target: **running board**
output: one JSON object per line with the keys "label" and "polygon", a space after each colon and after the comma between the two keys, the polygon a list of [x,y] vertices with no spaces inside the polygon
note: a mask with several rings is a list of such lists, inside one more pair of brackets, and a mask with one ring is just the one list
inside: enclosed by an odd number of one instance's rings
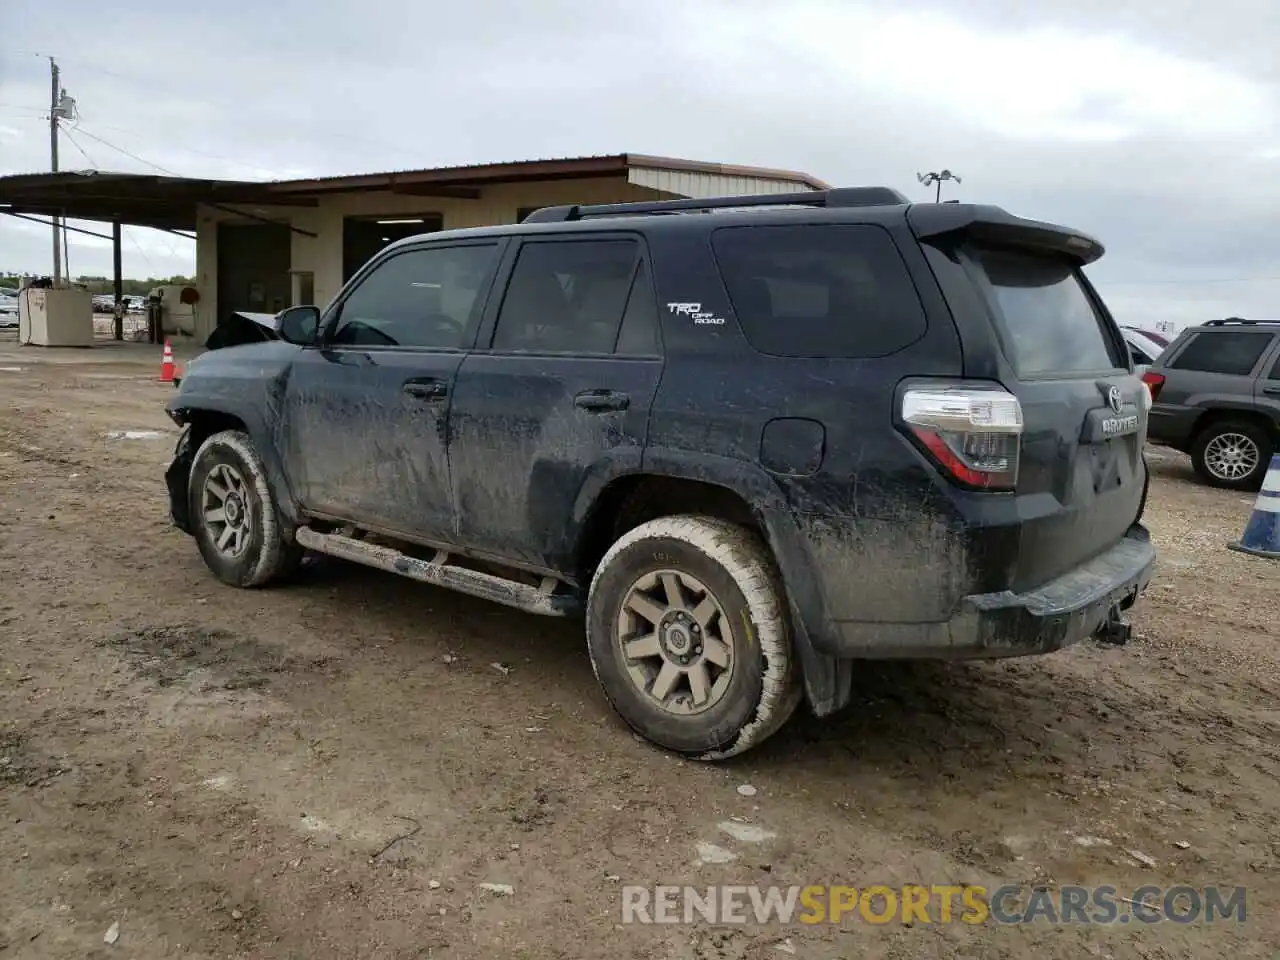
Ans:
{"label": "running board", "polygon": [[410,556],[392,548],[337,534],[324,534],[302,526],[295,533],[296,541],[306,549],[395,573],[430,584],[483,598],[527,612],[547,616],[566,616],[580,610],[578,598],[572,594],[555,592],[559,582],[554,577],[544,577],[540,586],[536,587],[483,572],[448,564],[449,554],[440,549],[429,562]]}

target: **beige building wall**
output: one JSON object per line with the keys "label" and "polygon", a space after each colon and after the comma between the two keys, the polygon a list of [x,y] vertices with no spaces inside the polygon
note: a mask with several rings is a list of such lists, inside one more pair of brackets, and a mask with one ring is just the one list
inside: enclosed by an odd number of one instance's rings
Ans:
{"label": "beige building wall", "polygon": [[665,168],[632,168],[629,174],[629,183],[671,195],[700,199],[731,196],[769,195],[807,192],[814,189],[802,181]]}
{"label": "beige building wall", "polygon": [[[292,300],[297,303],[309,300],[322,308],[338,294],[343,282],[343,226],[346,216],[414,217],[440,214],[445,230],[516,222],[520,208],[575,203],[595,203],[800,192],[813,189],[802,181],[676,169],[634,168],[625,176],[563,180],[496,183],[483,186],[479,199],[419,197],[380,191],[359,191],[322,195],[318,207],[258,206],[247,208],[259,216],[277,218],[316,236],[293,232],[291,239]],[[217,293],[218,262],[217,225],[220,221],[254,222],[223,210],[201,206],[197,217],[197,284],[201,296],[196,319],[197,336],[203,339],[211,332],[218,316]]]}
{"label": "beige building wall", "polygon": [[[667,194],[621,177],[493,184],[482,187],[479,200],[409,196],[382,191],[363,191],[322,196],[317,207],[247,207],[255,214],[288,221],[291,226],[314,233],[314,237],[295,232],[290,243],[295,300],[304,288],[303,278],[310,275],[313,302],[323,307],[337,295],[343,283],[343,220],[350,216],[410,217],[440,214],[445,230],[516,222],[520,208],[572,203],[624,202],[671,198]],[[215,208],[201,206],[197,217],[197,285],[200,295],[196,327],[200,339],[211,333],[217,319],[217,223],[222,222],[255,222]]]}

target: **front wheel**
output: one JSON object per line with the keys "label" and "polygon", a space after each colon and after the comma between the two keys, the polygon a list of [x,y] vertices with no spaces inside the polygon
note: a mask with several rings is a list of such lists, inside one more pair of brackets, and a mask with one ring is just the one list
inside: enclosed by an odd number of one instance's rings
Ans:
{"label": "front wheel", "polygon": [[1273,450],[1272,438],[1260,427],[1248,421],[1225,420],[1211,424],[1198,435],[1190,450],[1195,470],[1211,485],[1235,490],[1255,490],[1259,488],[1267,471]]}
{"label": "front wheel", "polygon": [[619,539],[601,561],[588,592],[587,637],[592,666],[610,702],[626,722],[641,735],[666,748],[711,760],[737,755],[763,741],[783,725],[799,703],[801,688],[790,640],[785,600],[768,553],[752,532],[720,520],[696,516],[665,517],[642,524]]}
{"label": "front wheel", "polygon": [[286,537],[279,521],[264,466],[246,433],[230,430],[213,434],[204,441],[193,458],[188,487],[188,507],[193,533],[205,563],[221,581],[239,587],[255,587],[293,571],[299,565],[304,549]]}

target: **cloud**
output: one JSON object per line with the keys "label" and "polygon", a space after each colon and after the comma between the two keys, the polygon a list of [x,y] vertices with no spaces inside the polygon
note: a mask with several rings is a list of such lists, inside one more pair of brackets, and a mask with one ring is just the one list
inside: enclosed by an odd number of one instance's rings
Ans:
{"label": "cloud", "polygon": [[[244,0],[188,9],[146,0],[111,9],[68,0],[57,13],[35,0],[17,0],[16,34],[0,57],[0,168],[11,171],[47,168],[47,130],[37,118],[13,119],[3,104],[37,109],[48,97],[47,66],[29,54],[56,36],[67,85],[82,107],[81,131],[72,135],[97,166],[144,171],[148,166],[83,134],[89,133],[165,169],[210,176],[277,178],[629,150],[805,170],[836,184],[887,183],[919,199],[931,199],[915,172],[948,167],[964,177],[946,196],[1002,204],[1017,214],[1067,223],[1101,237],[1109,252],[1090,272],[1124,321],[1275,313],[1275,212],[1280,209],[1280,58],[1274,58],[1280,27],[1268,1],[1079,0],[1051,7],[1014,0],[791,0],[688,0],[677,5],[618,0],[472,0],[459,6],[383,0],[331,5],[281,0],[266,9]],[[126,241],[126,271],[187,272],[194,252],[185,240],[135,231],[146,260]],[[48,247],[9,224],[0,224],[0,264],[47,269]],[[87,244],[72,258],[109,270],[106,252]],[[87,162],[71,143],[63,151],[80,166]]]}

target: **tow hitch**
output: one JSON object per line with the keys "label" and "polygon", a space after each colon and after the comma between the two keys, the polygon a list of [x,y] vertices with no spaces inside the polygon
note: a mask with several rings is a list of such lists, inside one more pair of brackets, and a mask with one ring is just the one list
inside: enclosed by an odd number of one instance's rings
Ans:
{"label": "tow hitch", "polygon": [[1119,646],[1127,644],[1131,638],[1133,626],[1124,620],[1119,606],[1114,606],[1111,610],[1106,621],[1099,629],[1095,636],[1100,643]]}

